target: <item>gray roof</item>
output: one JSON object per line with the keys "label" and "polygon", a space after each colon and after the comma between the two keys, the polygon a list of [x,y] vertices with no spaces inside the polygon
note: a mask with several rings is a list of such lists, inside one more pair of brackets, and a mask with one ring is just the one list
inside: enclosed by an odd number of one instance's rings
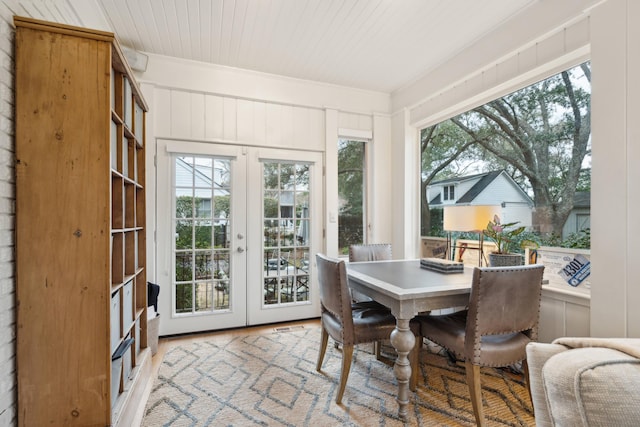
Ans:
{"label": "gray roof", "polygon": [[484,172],[486,173],[482,173],[471,175],[459,176],[431,182],[430,185],[445,185],[449,183],[455,183],[463,181],[475,179],[479,177],[482,177],[488,174],[494,172]]}
{"label": "gray roof", "polygon": [[591,195],[590,191],[578,191],[575,193],[574,200],[574,208],[590,208],[590,195]]}
{"label": "gray roof", "polygon": [[494,171],[484,174],[477,183],[473,185],[473,187],[462,196],[458,199],[456,203],[463,204],[467,204],[472,202],[488,185],[502,173],[502,171]]}
{"label": "gray roof", "polygon": [[[520,190],[524,197],[530,200],[532,199],[513,181],[513,179],[503,170],[494,171],[460,177],[450,178],[433,182],[429,185],[447,185],[472,180],[477,180],[477,182],[464,194],[456,201],[456,204],[470,204],[480,194],[499,176],[503,173]],[[433,206],[441,205],[443,204],[439,193],[429,203]]]}

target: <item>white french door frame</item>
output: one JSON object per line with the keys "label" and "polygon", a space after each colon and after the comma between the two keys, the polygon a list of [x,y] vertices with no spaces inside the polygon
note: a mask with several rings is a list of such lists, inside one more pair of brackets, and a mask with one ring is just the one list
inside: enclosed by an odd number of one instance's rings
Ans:
{"label": "white french door frame", "polygon": [[[323,153],[307,151],[275,149],[267,148],[255,148],[249,152],[248,163],[252,165],[259,164],[260,167],[249,167],[248,176],[248,181],[253,183],[262,182],[263,178],[263,165],[265,161],[288,163],[296,162],[310,164],[310,197],[309,216],[313,225],[310,230],[309,263],[309,302],[292,305],[288,304],[269,306],[263,304],[263,298],[255,298],[249,297],[247,310],[248,324],[253,325],[286,321],[316,317],[320,316],[320,309],[315,260],[315,253],[322,252],[324,245],[323,231],[324,226],[323,217]],[[263,226],[264,222],[262,217],[263,207],[263,185],[255,185],[248,188],[247,210],[260,221],[250,219],[248,223],[248,236],[262,236],[257,245],[248,248],[248,273],[249,282],[248,291],[250,295],[263,294],[263,279],[264,252]]]}
{"label": "white french door frame", "polygon": [[[324,247],[323,194],[323,154],[318,152],[251,147],[229,144],[157,139],[156,180],[157,214],[156,258],[157,281],[161,287],[158,303],[158,310],[161,314],[159,335],[169,335],[209,330],[222,329],[317,317],[320,313],[319,295],[315,267],[315,253],[322,251]],[[175,211],[174,200],[174,160],[178,155],[193,156],[203,156],[232,159],[232,170],[231,183],[232,191],[241,190],[242,196],[231,196],[231,228],[229,236],[232,284],[229,296],[231,302],[229,310],[222,312],[187,314],[175,314],[174,309],[175,288],[173,283],[175,256],[173,239],[175,231],[173,217]],[[264,251],[263,190],[263,161],[310,163],[310,198],[309,215],[312,220],[309,251],[309,301],[304,303],[275,305],[265,305],[263,295]]]}
{"label": "white french door frame", "polygon": [[230,275],[233,279],[229,293],[230,306],[228,310],[211,313],[207,312],[192,314],[177,314],[174,309],[175,291],[173,280],[175,273],[174,235],[175,230],[173,220],[175,211],[174,190],[175,170],[173,162],[178,155],[211,157],[231,159],[232,164],[230,181],[232,188],[246,186],[246,177],[242,174],[246,167],[246,156],[242,146],[227,145],[157,139],[157,167],[156,171],[157,193],[157,264],[158,283],[161,289],[158,301],[158,310],[161,314],[159,335],[169,335],[208,330],[232,328],[246,325],[246,286],[237,286],[236,283],[246,283],[246,252],[236,250],[240,245],[244,245],[237,236],[246,236],[246,197],[231,197],[231,211],[234,216],[229,234],[231,252]]}

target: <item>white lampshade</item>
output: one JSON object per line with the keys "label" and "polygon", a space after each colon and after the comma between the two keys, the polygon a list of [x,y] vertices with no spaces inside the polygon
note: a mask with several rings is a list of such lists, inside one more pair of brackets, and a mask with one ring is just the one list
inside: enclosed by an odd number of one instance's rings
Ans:
{"label": "white lampshade", "polygon": [[470,205],[468,206],[445,206],[443,216],[443,229],[446,231],[477,232],[486,229],[488,222],[493,220],[494,216],[502,214],[500,205]]}

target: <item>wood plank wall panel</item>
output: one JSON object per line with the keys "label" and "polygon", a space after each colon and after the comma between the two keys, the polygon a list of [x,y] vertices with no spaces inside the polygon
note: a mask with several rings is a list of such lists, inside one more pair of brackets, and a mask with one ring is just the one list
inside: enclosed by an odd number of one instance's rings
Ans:
{"label": "wood plank wall panel", "polygon": [[265,102],[255,101],[251,104],[253,104],[253,140],[255,144],[260,145],[266,145],[267,114],[267,105]]}
{"label": "wood plank wall panel", "polygon": [[277,104],[267,104],[266,113],[266,130],[265,141],[267,146],[278,146],[281,139],[282,129],[280,124],[281,110],[281,105]]}
{"label": "wood plank wall panel", "polygon": [[343,112],[339,112],[338,117],[338,127],[342,129],[364,130],[371,131],[373,128],[373,123],[372,116],[354,113]]}
{"label": "wood plank wall panel", "polygon": [[[297,106],[193,92],[174,89],[156,88],[154,97],[156,101],[154,106],[155,134],[156,138],[166,138],[242,144],[256,146],[321,151],[325,150],[325,111],[317,108]],[[346,128],[372,131],[373,119],[371,115],[352,113],[338,113]]]}
{"label": "wood plank wall panel", "polygon": [[281,140],[278,145],[288,148],[293,148],[294,144],[293,119],[293,107],[287,105],[283,105],[281,113],[281,123],[282,131]]}
{"label": "wood plank wall panel", "polygon": [[204,139],[205,135],[205,125],[206,121],[205,106],[205,98],[204,94],[193,93],[189,95],[191,104],[190,106],[191,128],[191,138],[196,139]]}
{"label": "wood plank wall panel", "polygon": [[156,135],[171,135],[171,91],[164,89],[156,89],[153,96],[154,100],[153,110],[154,120],[154,130]]}
{"label": "wood plank wall panel", "polygon": [[211,95],[205,95],[205,139],[223,139],[224,135],[224,128],[223,115],[224,109],[222,97]]}
{"label": "wood plank wall panel", "polygon": [[239,99],[237,102],[237,116],[236,114],[237,122],[237,141],[252,141],[254,138],[254,119],[253,102],[247,100]]}
{"label": "wood plank wall panel", "polygon": [[225,97],[223,100],[223,115],[222,119],[223,123],[223,139],[229,141],[238,141],[237,134],[237,101],[235,98],[231,98]]}
{"label": "wood plank wall panel", "polygon": [[543,289],[540,312],[539,341],[544,342],[550,342],[557,338],[569,336],[574,337],[585,337],[590,336],[590,300],[578,297],[566,295],[562,293],[547,289]]}
{"label": "wood plank wall panel", "polygon": [[186,92],[172,91],[171,94],[170,108],[171,112],[170,111],[171,134],[178,135],[183,135],[190,139],[192,134],[191,129],[191,113],[190,94]]}
{"label": "wood plank wall panel", "polygon": [[292,134],[291,147],[293,148],[300,145],[305,145],[310,138],[310,118],[309,109],[303,108],[294,108],[292,112]]}
{"label": "wood plank wall panel", "polygon": [[[514,52],[495,63],[478,70],[471,70],[464,79],[450,82],[449,86],[440,87],[437,92],[429,94],[421,101],[410,108],[410,123],[415,126],[424,127],[437,123],[462,112],[540,80],[567,67],[576,61],[586,60],[590,38],[590,17],[586,16],[581,19],[545,36],[545,37]],[[545,75],[536,70],[552,62],[556,68],[550,70],[547,66]],[[523,75],[528,77],[523,81]]]}

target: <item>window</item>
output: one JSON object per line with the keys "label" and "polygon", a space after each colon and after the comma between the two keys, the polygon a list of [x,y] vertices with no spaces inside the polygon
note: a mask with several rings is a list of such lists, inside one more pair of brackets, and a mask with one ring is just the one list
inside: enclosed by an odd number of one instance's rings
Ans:
{"label": "window", "polygon": [[452,185],[448,186],[445,186],[444,189],[444,194],[443,199],[446,201],[451,200],[455,200],[454,186]]}
{"label": "window", "polygon": [[[530,231],[520,235],[522,239],[534,240],[545,246],[559,246],[569,239],[562,234],[565,227],[571,232],[588,234],[589,226],[591,159],[590,117],[591,69],[588,62],[561,72],[546,79],[472,109],[421,131],[421,177],[422,191],[421,232],[423,236],[443,236],[440,212],[444,204],[455,199],[454,186],[448,185],[452,178],[465,178],[465,184],[458,187],[457,200],[472,204],[502,205],[502,219],[506,222],[516,222]],[[442,185],[442,198],[428,197],[431,184],[435,189]],[[589,248],[590,242],[581,238],[581,246],[572,247]]]}
{"label": "window", "polygon": [[366,160],[365,151],[366,144],[364,141],[340,139],[338,143],[338,206],[339,210],[338,219],[338,230],[339,250],[341,254],[347,254],[350,245],[365,243],[366,206],[365,189],[366,176],[365,169]]}

